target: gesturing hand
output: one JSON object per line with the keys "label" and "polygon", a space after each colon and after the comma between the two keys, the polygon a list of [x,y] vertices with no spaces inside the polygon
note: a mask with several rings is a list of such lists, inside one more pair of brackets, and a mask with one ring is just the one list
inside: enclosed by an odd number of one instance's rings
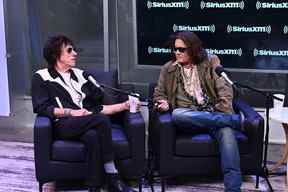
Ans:
{"label": "gesturing hand", "polygon": [[156,104],[157,109],[160,111],[165,112],[163,111],[168,111],[169,109],[169,105],[167,100],[161,99],[163,100],[158,100]]}

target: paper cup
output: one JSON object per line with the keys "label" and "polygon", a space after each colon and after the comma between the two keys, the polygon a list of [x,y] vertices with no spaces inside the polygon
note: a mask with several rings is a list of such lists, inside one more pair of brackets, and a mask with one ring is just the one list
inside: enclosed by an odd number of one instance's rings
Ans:
{"label": "paper cup", "polygon": [[129,95],[128,95],[130,107],[130,111],[131,113],[135,113],[138,112],[137,107],[138,103],[140,102],[139,98]]}

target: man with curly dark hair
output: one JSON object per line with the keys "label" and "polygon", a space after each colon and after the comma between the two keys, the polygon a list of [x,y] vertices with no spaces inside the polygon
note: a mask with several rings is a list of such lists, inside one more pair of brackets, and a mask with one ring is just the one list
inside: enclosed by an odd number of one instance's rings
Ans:
{"label": "man with curly dark hair", "polygon": [[189,132],[190,127],[206,128],[210,128],[211,135],[215,137],[218,142],[221,155],[221,161],[224,178],[225,191],[234,192],[240,191],[241,183],[240,161],[238,148],[233,129],[241,129],[241,119],[240,115],[234,113],[232,106],[233,90],[231,86],[222,77],[218,77],[215,72],[215,68],[220,65],[220,60],[216,55],[208,54],[202,45],[201,41],[195,33],[191,32],[178,32],[173,39],[173,48],[174,54],[171,60],[162,67],[157,85],[154,92],[154,96],[155,110],[162,111],[172,111],[172,120],[176,125],[178,131]]}

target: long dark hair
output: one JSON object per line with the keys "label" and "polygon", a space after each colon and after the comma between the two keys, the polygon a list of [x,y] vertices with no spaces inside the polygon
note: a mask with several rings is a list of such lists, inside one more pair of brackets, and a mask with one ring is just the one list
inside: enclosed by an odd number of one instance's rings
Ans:
{"label": "long dark hair", "polygon": [[[172,36],[172,39],[174,39],[170,42],[174,44],[170,44],[173,49],[174,45],[176,39],[180,39],[184,42],[188,49],[187,48],[187,52],[189,56],[194,63],[198,65],[202,62],[207,58],[207,53],[203,47],[202,41],[199,38],[195,33],[191,32],[179,32]],[[175,54],[172,55],[172,60],[175,61],[176,59]]]}
{"label": "long dark hair", "polygon": [[45,44],[45,45],[43,49],[43,55],[46,60],[48,64],[48,68],[54,68],[58,59],[60,58],[62,48],[63,44],[64,46],[71,45],[74,47],[72,40],[67,37],[63,35],[58,35],[50,37],[49,37]]}

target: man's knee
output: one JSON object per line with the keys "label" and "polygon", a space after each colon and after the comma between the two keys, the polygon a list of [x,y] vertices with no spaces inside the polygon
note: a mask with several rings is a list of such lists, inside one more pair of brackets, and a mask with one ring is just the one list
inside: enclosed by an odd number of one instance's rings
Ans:
{"label": "man's knee", "polygon": [[177,110],[176,108],[175,111],[174,109],[171,115],[173,121],[177,121],[179,118],[180,117],[182,116],[180,114]]}
{"label": "man's knee", "polygon": [[178,109],[174,109],[172,113],[172,120],[175,122],[185,120],[183,119],[187,118],[187,114],[188,114],[186,109],[180,108],[176,108]]}

